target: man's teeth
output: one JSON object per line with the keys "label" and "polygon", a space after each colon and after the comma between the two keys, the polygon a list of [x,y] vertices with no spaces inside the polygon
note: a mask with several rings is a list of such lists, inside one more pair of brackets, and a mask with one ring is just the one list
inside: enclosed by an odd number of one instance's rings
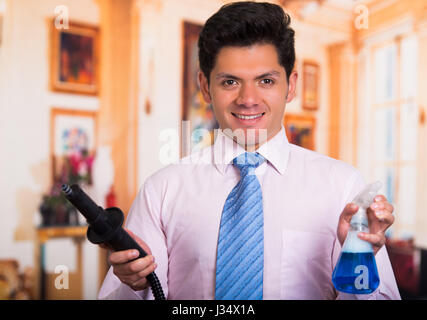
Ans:
{"label": "man's teeth", "polygon": [[235,114],[237,118],[243,119],[245,120],[249,120],[258,118],[262,116],[263,114],[264,113],[260,113],[260,114],[248,116],[237,114]]}

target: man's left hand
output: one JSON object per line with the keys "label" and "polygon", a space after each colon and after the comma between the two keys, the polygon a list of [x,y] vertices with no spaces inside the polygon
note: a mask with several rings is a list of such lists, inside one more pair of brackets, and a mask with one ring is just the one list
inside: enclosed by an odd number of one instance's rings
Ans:
{"label": "man's left hand", "polygon": [[[358,237],[372,244],[375,255],[381,247],[385,244],[386,237],[385,236],[385,231],[393,224],[394,220],[393,212],[394,208],[383,195],[377,195],[374,199],[374,201],[368,209],[367,213],[369,225],[369,233],[359,232]],[[358,206],[352,203],[346,204],[346,206],[340,216],[337,231],[338,238],[342,247],[350,227],[350,223],[352,216],[358,211]]]}

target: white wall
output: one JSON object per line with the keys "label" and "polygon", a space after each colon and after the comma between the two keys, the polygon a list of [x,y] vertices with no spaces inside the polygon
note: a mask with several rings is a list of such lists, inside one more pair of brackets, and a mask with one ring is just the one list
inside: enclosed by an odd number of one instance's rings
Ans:
{"label": "white wall", "polygon": [[[49,67],[48,60],[49,37],[47,20],[55,16],[55,6],[62,5],[68,6],[70,19],[98,25],[99,15],[95,1],[91,0],[7,0],[4,24],[4,35],[0,50],[0,170],[0,258],[13,258],[19,261],[21,268],[34,265],[34,226],[40,222],[40,215],[37,209],[43,193],[47,192],[50,187],[49,131],[50,127],[49,108],[54,107],[96,110],[99,103],[98,98],[78,95],[54,93],[49,90]],[[69,239],[49,242],[46,248],[47,271],[53,272],[56,265],[61,264],[69,266],[71,272],[75,270],[75,248]],[[84,246],[84,273],[94,280],[85,281],[84,293],[86,298],[94,298],[97,288],[97,276],[93,274],[97,269],[96,247],[88,243]]]}

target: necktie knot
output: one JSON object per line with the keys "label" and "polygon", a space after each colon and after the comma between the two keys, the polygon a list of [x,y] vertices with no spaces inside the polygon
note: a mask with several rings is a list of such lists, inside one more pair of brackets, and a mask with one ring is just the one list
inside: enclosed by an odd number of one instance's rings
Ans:
{"label": "necktie knot", "polygon": [[249,173],[250,172],[252,172],[260,165],[265,161],[264,157],[258,153],[252,153],[246,152],[233,159],[233,165],[235,165],[240,171],[242,177]]}

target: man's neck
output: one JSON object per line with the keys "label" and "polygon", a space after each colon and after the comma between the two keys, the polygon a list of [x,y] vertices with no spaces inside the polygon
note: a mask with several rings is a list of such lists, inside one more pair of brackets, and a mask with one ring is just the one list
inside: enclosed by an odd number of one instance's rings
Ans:
{"label": "man's neck", "polygon": [[266,143],[276,136],[281,130],[281,127],[279,130],[270,136],[267,136],[267,139],[263,141],[253,144],[239,143],[238,138],[236,137],[232,137],[233,141],[240,145],[243,148],[248,152],[254,152],[259,149],[262,145]]}
{"label": "man's neck", "polygon": [[[255,152],[260,146],[260,144],[256,144],[254,145],[247,145],[241,146],[248,152]],[[263,142],[265,143],[268,141]]]}

